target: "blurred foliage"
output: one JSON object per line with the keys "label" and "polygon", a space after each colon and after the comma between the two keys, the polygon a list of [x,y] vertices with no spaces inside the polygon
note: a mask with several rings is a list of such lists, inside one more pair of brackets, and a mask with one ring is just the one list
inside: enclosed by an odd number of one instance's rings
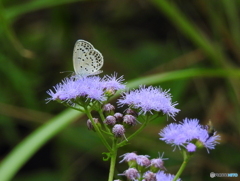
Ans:
{"label": "blurred foliage", "polygon": [[[156,80],[154,85],[170,90],[181,111],[175,119],[179,121],[186,117],[200,119],[202,124],[206,124],[210,119],[222,137],[221,144],[208,154],[206,150],[198,151],[192,159],[181,177],[185,181],[212,180],[209,176],[210,172],[223,173],[238,173],[240,166],[240,146],[239,142],[240,120],[240,86],[239,82],[240,48],[240,0],[234,0],[228,1],[224,0],[212,1],[204,0],[188,1],[178,0],[174,1],[154,0],[150,1],[132,0],[113,1],[39,0],[16,1],[0,0],[0,39],[1,43],[0,56],[0,131],[1,161],[19,142],[67,108],[55,102],[45,103],[47,96],[46,91],[71,73],[59,73],[63,71],[73,71],[72,62],[72,53],[74,44],[77,39],[83,39],[89,41],[103,54],[105,63],[103,69],[105,74],[116,72],[120,75],[124,75],[126,82],[132,83],[135,79],[141,83],[141,77],[158,74],[182,72],[183,78],[174,75],[169,81]],[[72,122],[63,128],[59,129],[60,133],[53,133],[49,138],[54,137],[50,140],[34,154],[14,177],[12,181],[36,181],[41,180],[48,181],[107,180],[109,162],[102,161],[102,152],[106,151],[94,133],[87,130],[85,115],[77,119],[75,114]],[[170,158],[165,163],[168,172],[174,174],[180,166],[182,159],[178,151],[172,152],[173,148],[159,141],[158,131],[173,120],[165,118],[154,122],[127,146],[121,149],[119,154],[135,151],[144,155],[148,154],[152,157],[157,157],[159,152],[165,152],[164,157]],[[197,69],[209,70],[213,75],[207,76],[203,73],[197,76],[184,77],[184,71]],[[215,74],[219,69],[231,72],[235,72],[233,76]],[[116,167],[120,174],[128,167],[123,163]],[[218,178],[218,180],[231,180],[231,178]]]}

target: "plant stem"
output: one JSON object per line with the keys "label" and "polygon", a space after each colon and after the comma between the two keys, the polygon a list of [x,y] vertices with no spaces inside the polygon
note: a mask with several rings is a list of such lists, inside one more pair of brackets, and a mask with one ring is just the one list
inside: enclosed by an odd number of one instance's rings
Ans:
{"label": "plant stem", "polygon": [[115,168],[116,161],[118,148],[117,147],[116,141],[114,138],[112,146],[111,160],[110,165],[109,176],[108,181],[113,181],[113,179]]}
{"label": "plant stem", "polygon": [[111,151],[112,150],[110,146],[103,135],[102,134],[98,127],[95,123],[91,114],[87,108],[85,108],[85,112],[88,117],[91,121],[94,128],[96,132],[105,146],[108,150],[109,151]]}
{"label": "plant stem", "polygon": [[185,150],[183,150],[183,154],[184,160],[180,168],[174,178],[173,181],[175,181],[179,178],[186,166],[190,158],[190,155],[186,153],[188,152]]}
{"label": "plant stem", "polygon": [[140,128],[135,132],[126,139],[128,140],[125,140],[119,143],[117,146],[120,147],[126,144],[126,142],[127,142],[142,131],[144,129],[142,128],[146,128],[145,127],[149,121],[146,119]]}
{"label": "plant stem", "polygon": [[[98,112],[102,121],[103,123],[105,119],[105,118],[102,111],[100,109]],[[106,132],[111,133],[110,129],[108,128],[106,124],[103,124],[105,129],[105,131],[108,131]]]}

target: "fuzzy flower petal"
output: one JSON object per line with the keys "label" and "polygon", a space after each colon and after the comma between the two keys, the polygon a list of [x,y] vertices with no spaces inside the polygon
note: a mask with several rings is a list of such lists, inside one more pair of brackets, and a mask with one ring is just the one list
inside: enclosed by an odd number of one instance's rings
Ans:
{"label": "fuzzy flower petal", "polygon": [[62,82],[58,84],[54,87],[54,91],[50,90],[46,92],[51,96],[51,97],[47,99],[48,101],[55,100],[67,101],[71,101],[72,99],[76,99],[80,97],[83,97],[87,99],[93,99],[99,101],[103,101],[107,98],[104,97],[104,93],[102,89],[100,89],[101,81],[100,77],[98,76],[93,76],[85,77],[78,79],[77,80],[75,76],[73,76],[69,78],[65,78]]}
{"label": "fuzzy flower petal", "polygon": [[[175,176],[170,174],[165,173],[162,171],[158,171],[160,172],[157,172],[156,176],[156,180],[159,181],[172,181],[173,180]],[[177,179],[177,181],[180,181],[182,179]]]}
{"label": "fuzzy flower petal", "polygon": [[105,93],[106,89],[110,89],[117,90],[125,88],[125,85],[122,84],[123,78],[122,76],[118,78],[117,79],[117,74],[115,74],[111,76],[106,76],[102,79],[98,76],[91,76],[81,77],[71,76],[73,77],[63,79],[62,82],[53,87],[53,90],[48,90],[47,93],[51,96],[45,100],[49,101],[59,101],[66,102],[70,103],[79,98],[83,98],[87,100],[104,101],[107,99]]}
{"label": "fuzzy flower petal", "polygon": [[132,152],[130,153],[126,153],[120,156],[120,157],[124,157],[123,158],[119,163],[122,163],[124,161],[128,162],[131,161],[135,161],[137,159],[138,155],[136,153]]}
{"label": "fuzzy flower petal", "polygon": [[110,75],[105,75],[102,80],[103,82],[103,83],[102,87],[108,90],[108,89],[112,89],[116,91],[116,90],[120,90],[125,89],[125,85],[123,83],[124,79],[123,76],[119,76],[121,77],[117,78],[117,73],[112,74],[114,75],[108,76]]}
{"label": "fuzzy flower petal", "polygon": [[216,135],[216,131],[212,136],[208,134],[208,130],[203,126],[199,124],[199,120],[195,119],[191,119],[185,118],[180,124],[172,123],[165,127],[159,134],[162,138],[159,139],[164,141],[168,144],[170,144],[176,147],[176,146],[180,148],[180,146],[182,146],[186,148],[189,152],[195,151],[196,148],[191,144],[189,143],[194,143],[197,141],[201,143],[207,150],[209,153],[209,149],[214,149],[216,144],[218,144],[218,140],[220,139],[220,135]]}
{"label": "fuzzy flower petal", "polygon": [[134,168],[130,168],[126,170],[125,169],[124,173],[120,174],[117,175],[122,175],[126,176],[128,180],[135,181],[136,180],[137,181],[137,180],[140,176],[140,175],[137,169]]}
{"label": "fuzzy flower petal", "polygon": [[153,114],[153,111],[160,112],[161,112],[170,116],[173,117],[177,114],[180,110],[173,107],[177,105],[177,103],[172,103],[170,92],[169,94],[168,91],[164,91],[160,88],[156,88],[151,86],[150,87],[140,86],[140,88],[139,89],[131,90],[133,91],[123,93],[121,98],[118,101],[119,106],[122,106],[127,105],[140,110],[140,114],[145,114],[148,112],[152,114]]}

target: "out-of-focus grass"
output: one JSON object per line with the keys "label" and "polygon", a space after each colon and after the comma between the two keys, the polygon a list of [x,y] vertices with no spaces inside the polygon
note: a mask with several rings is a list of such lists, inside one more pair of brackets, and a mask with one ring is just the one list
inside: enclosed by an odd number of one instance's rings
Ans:
{"label": "out-of-focus grass", "polygon": [[[72,50],[76,39],[84,39],[91,42],[104,56],[104,74],[116,72],[124,76],[129,86],[135,87],[139,84],[153,84],[170,90],[173,96],[173,101],[179,102],[177,108],[182,110],[176,118],[178,122],[186,117],[199,118],[203,124],[211,120],[222,137],[221,144],[207,155],[206,150],[199,151],[189,164],[181,179],[188,180],[210,180],[209,172],[224,173],[233,173],[238,171],[239,165],[239,111],[240,92],[239,75],[240,53],[239,55],[240,40],[239,1],[235,0],[227,1],[223,0],[217,1],[198,0],[190,2],[180,1],[166,1],[154,0],[147,2],[126,0],[122,1],[68,1],[64,0],[54,1],[31,0],[23,2],[2,0],[1,4],[0,19],[1,23],[0,30],[1,47],[0,52],[0,69],[1,73],[0,82],[0,110],[1,156],[2,160],[25,138],[25,147],[20,145],[16,148],[23,149],[20,155],[16,154],[9,166],[5,165],[5,169],[12,169],[10,175],[22,168],[12,179],[16,181],[41,180],[107,180],[108,163],[102,161],[101,152],[106,151],[95,136],[93,132],[87,131],[85,117],[73,123],[67,119],[62,120],[61,113],[66,108],[54,102],[44,104],[47,97],[46,91],[69,74],[60,74],[61,71],[72,71]],[[165,125],[173,121],[165,118],[154,122],[128,146],[121,149],[120,154],[130,151],[136,151],[140,154],[149,154],[153,157],[157,157],[159,151],[164,153],[169,159],[164,165],[170,173],[174,174],[179,166],[181,159],[179,152],[172,152],[172,148],[158,140],[158,132]],[[59,127],[51,127],[51,122],[46,120],[52,115]],[[117,166],[120,173],[128,167],[122,164]],[[99,170],[104,174],[98,176]]]}

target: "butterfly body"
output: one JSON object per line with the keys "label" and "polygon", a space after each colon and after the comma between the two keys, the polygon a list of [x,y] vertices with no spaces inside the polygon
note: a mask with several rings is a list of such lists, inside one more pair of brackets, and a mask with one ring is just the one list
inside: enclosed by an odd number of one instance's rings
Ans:
{"label": "butterfly body", "polygon": [[95,75],[101,73],[102,71],[100,70],[103,65],[104,62],[102,54],[97,50],[94,48],[92,44],[84,40],[78,40],[75,44],[73,54],[73,62],[74,70],[77,76],[78,75],[82,76]]}

